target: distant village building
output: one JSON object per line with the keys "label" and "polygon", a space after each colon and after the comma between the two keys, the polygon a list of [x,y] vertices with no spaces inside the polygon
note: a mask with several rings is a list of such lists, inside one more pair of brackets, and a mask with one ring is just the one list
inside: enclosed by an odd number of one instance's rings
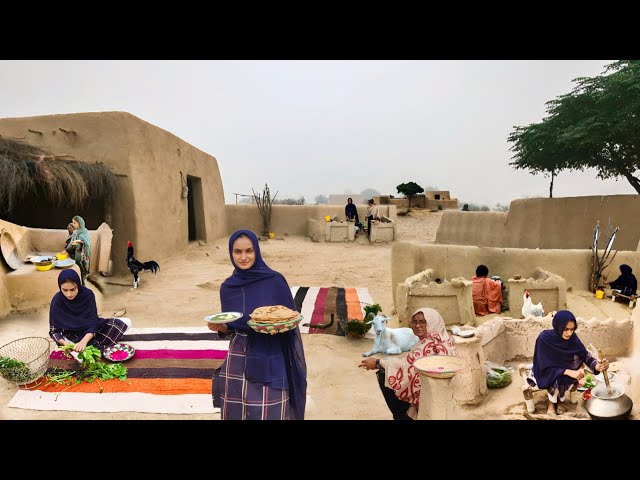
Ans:
{"label": "distant village building", "polygon": [[[459,209],[458,199],[450,197],[450,191],[428,191],[423,194],[419,194],[412,197],[411,202],[411,207],[428,209],[433,210],[438,210],[439,206],[443,209]],[[397,197],[390,195],[373,197],[377,204],[384,205],[394,205],[398,207],[409,207],[408,199],[403,196]]]}
{"label": "distant village building", "polygon": [[357,205],[366,204],[369,199],[365,198],[362,194],[331,194],[329,197],[329,205],[347,205],[347,198],[352,198],[353,203]]}

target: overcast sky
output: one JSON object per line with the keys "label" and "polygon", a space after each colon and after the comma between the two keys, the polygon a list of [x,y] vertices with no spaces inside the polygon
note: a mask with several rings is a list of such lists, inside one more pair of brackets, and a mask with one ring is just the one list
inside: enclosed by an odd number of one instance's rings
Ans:
{"label": "overcast sky", "polygon": [[[574,77],[599,75],[611,60],[591,61],[213,61],[0,61],[0,118],[94,111],[126,111],[174,134],[218,159],[227,204],[236,201],[232,193],[251,193],[251,189],[261,190],[265,182],[282,198],[303,196],[311,204],[317,194],[356,193],[372,187],[384,194],[397,194],[396,185],[410,181],[448,191],[462,201],[493,205],[525,197],[548,196],[548,178],[513,170],[508,164],[512,155],[507,138],[513,127],[538,122],[545,116],[545,102],[572,90]],[[626,180],[601,181],[592,170],[581,173],[562,172],[555,181],[554,196],[569,196],[636,193]]]}

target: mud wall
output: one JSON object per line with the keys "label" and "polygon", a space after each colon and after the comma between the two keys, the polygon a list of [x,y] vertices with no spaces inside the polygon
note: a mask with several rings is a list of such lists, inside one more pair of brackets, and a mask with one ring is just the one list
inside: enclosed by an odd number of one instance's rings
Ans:
{"label": "mud wall", "polygon": [[[529,248],[552,249],[589,249],[593,238],[593,230],[597,221],[600,221],[601,232],[606,231],[609,219],[613,227],[620,226],[620,230],[616,237],[614,247],[621,250],[637,250],[640,240],[640,216],[636,214],[640,209],[640,195],[612,195],[579,197],[522,199],[511,201],[509,213],[495,212],[474,212],[446,211],[443,215],[436,236],[436,243],[454,245],[471,245],[491,247]],[[602,249],[608,238],[608,234],[601,242]]]}
{"label": "mud wall", "polygon": [[[552,328],[552,317],[548,315],[542,319],[523,319],[495,318],[477,327],[478,333],[481,337],[486,360],[502,363],[509,360],[530,360],[533,356],[536,338],[544,330]],[[592,344],[601,351],[603,355],[612,358],[622,357],[630,354],[632,348],[633,322],[630,318],[619,321],[611,319],[584,319],[577,316],[577,328],[576,333],[586,348]]]}
{"label": "mud wall", "polygon": [[[394,242],[392,248],[392,286],[394,302],[396,306],[396,289],[399,284],[409,277],[429,268],[433,269],[435,277],[447,280],[457,277],[471,278],[475,273],[475,268],[482,263],[489,268],[489,275],[499,275],[504,281],[517,275],[524,276],[541,268],[564,278],[567,282],[567,287],[582,290],[588,290],[591,261],[591,250],[560,250],[556,249],[542,250],[535,249],[497,248],[427,244],[418,244],[407,242]],[[625,263],[630,265],[634,271],[640,271],[640,252],[620,251],[616,256],[613,262],[603,273],[613,279],[617,278],[620,264]]]}
{"label": "mud wall", "polygon": [[[324,234],[325,215],[337,216],[339,220],[345,220],[345,206],[333,205],[272,205],[271,230],[278,236],[289,235],[306,236],[308,232],[308,220],[314,220],[320,222]],[[262,230],[262,217],[256,205],[225,205],[228,229],[228,235],[239,229],[247,229],[259,234]],[[380,206],[380,214],[395,221],[397,217],[397,210],[395,206]],[[357,206],[361,223],[365,221],[365,207]]]}

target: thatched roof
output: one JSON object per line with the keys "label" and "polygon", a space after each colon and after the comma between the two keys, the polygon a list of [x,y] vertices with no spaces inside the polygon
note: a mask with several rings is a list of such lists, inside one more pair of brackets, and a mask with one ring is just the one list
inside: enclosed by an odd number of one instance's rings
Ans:
{"label": "thatched roof", "polygon": [[116,176],[107,166],[66,159],[67,155],[56,156],[40,148],[25,142],[0,136],[0,213],[8,213],[27,197],[39,196],[45,201],[57,206],[80,208],[91,199],[102,199],[107,203],[112,199],[116,188]]}

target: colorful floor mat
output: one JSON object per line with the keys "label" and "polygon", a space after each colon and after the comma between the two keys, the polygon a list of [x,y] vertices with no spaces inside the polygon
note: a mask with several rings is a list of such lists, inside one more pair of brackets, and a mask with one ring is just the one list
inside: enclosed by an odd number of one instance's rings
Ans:
{"label": "colorful floor mat", "polygon": [[[124,364],[128,369],[127,379],[123,381],[116,379],[101,382],[104,391],[100,394],[100,385],[95,381],[91,383],[83,382],[64,391],[68,386],[42,383],[34,390],[19,390],[9,403],[9,407],[38,410],[57,410],[87,412],[132,412],[186,414],[214,413],[220,409],[213,409],[211,391],[213,370],[222,364],[229,346],[228,340],[219,340],[216,335],[205,327],[185,327],[181,328],[133,328],[125,334],[122,341],[131,345],[137,350],[135,356]],[[52,352],[51,367],[60,366],[60,352]]]}
{"label": "colorful floor mat", "polygon": [[[297,310],[303,315],[304,319],[300,324],[301,333],[345,335],[339,321],[352,320],[363,320],[365,306],[374,303],[372,298],[367,288],[311,287],[295,286],[291,288]],[[371,330],[366,334],[366,338],[375,338],[375,333]],[[313,327],[321,324],[322,328]],[[331,317],[333,313],[333,324]]]}

